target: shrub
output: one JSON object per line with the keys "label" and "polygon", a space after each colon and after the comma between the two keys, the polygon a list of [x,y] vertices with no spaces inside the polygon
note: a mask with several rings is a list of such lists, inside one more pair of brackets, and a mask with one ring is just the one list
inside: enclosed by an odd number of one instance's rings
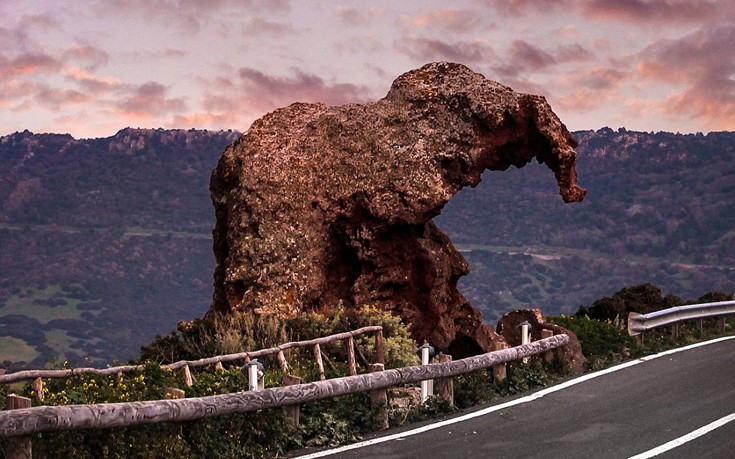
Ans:
{"label": "shrub", "polygon": [[184,359],[194,359],[272,347],[288,341],[285,329],[285,322],[276,315],[255,314],[252,310],[235,314],[211,314],[202,319],[187,323],[181,323],[177,330],[165,336],[158,335],[153,342],[141,348],[141,361],[153,360],[162,363],[171,363]]}
{"label": "shrub", "polygon": [[[358,308],[334,308],[325,313],[312,312],[300,315],[285,323],[289,336],[292,340],[306,340],[349,331],[369,326],[379,325],[383,327],[385,362],[386,368],[393,368],[414,365],[420,363],[416,352],[417,346],[410,336],[408,326],[397,316],[388,311],[381,310],[370,305]],[[376,362],[378,358],[375,354],[374,335],[357,337],[355,341],[368,362]],[[344,360],[344,350],[340,356],[340,349],[335,349],[340,357]]]}
{"label": "shrub", "polygon": [[488,403],[503,397],[514,395],[539,387],[547,386],[560,376],[546,365],[538,358],[532,358],[526,363],[518,361],[508,363],[506,367],[506,379],[502,381],[493,381],[493,369],[487,369],[461,375],[455,378],[454,393],[456,406],[461,409],[484,403]]}
{"label": "shrub", "polygon": [[629,336],[619,319],[602,321],[584,317],[563,316],[548,318],[548,322],[567,328],[576,334],[580,342],[584,354],[587,359],[587,366],[591,369],[599,369],[620,362],[631,355],[635,348],[635,339]]}
{"label": "shrub", "polygon": [[[187,398],[238,392],[247,389],[248,381],[238,366],[223,370],[206,369],[196,371],[193,386],[185,387],[182,371],[161,370],[160,363],[272,347],[287,341],[309,339],[352,330],[371,325],[382,325],[384,329],[384,345],[387,365],[396,367],[417,364],[416,347],[402,321],[388,312],[369,307],[355,309],[337,308],[325,314],[309,313],[294,317],[245,313],[234,316],[211,316],[179,329],[143,348],[142,356],[155,359],[147,361],[141,373],[126,373],[119,383],[114,376],[84,373],[61,379],[46,380],[44,405],[87,404],[161,399],[166,387],[184,388]],[[370,405],[368,392],[306,404],[302,407],[300,428],[294,430],[289,428],[281,408],[195,421],[99,430],[46,433],[34,436],[34,455],[39,458],[62,457],[115,459],[128,457],[151,458],[251,458],[276,456],[289,449],[306,446],[329,446],[358,440],[364,433],[373,430],[374,410]],[[309,381],[317,379],[312,348],[288,353],[291,373]],[[330,349],[336,372],[328,376],[344,376],[347,372],[344,344],[334,344]],[[376,362],[374,335],[355,339],[367,362]],[[266,386],[280,385],[281,374],[275,361],[266,360]],[[39,403],[30,384],[24,387],[23,394]]]}
{"label": "shrub", "polygon": [[622,288],[611,297],[604,297],[595,301],[590,307],[580,306],[577,316],[582,317],[587,316],[601,321],[619,319],[625,321],[629,312],[636,312],[644,314],[679,305],[684,304],[682,299],[674,295],[663,296],[660,288],[649,283]]}

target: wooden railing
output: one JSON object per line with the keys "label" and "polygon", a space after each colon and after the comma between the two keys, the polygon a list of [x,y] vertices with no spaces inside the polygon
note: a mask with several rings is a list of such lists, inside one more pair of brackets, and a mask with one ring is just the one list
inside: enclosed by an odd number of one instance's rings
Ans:
{"label": "wooden railing", "polygon": [[21,437],[36,433],[66,430],[112,428],[167,422],[181,422],[284,406],[298,405],[328,398],[369,391],[380,391],[392,386],[432,379],[444,379],[543,353],[566,345],[570,339],[567,335],[561,334],[527,344],[454,361],[393,369],[289,386],[195,398],[83,405],[45,406],[0,411],[0,437]]}
{"label": "wooden railing", "polygon": [[[317,367],[321,380],[325,380],[324,361],[330,362],[321,349],[322,345],[339,341],[346,341],[349,367],[351,376],[357,374],[355,352],[356,348],[354,338],[358,336],[369,334],[375,334],[376,357],[378,363],[384,363],[383,326],[370,326],[351,331],[309,340],[285,343],[275,347],[254,351],[229,354],[194,360],[184,360],[160,366],[164,369],[176,370],[183,369],[185,384],[191,387],[192,381],[191,368],[201,367],[211,365],[221,366],[223,362],[242,361],[247,362],[254,358],[272,355],[277,355],[279,364],[284,374],[289,374],[289,367],[284,351],[295,348],[313,347]],[[0,384],[33,379],[36,393],[39,399],[43,401],[43,385],[42,378],[61,378],[86,373],[105,375],[121,375],[128,372],[142,371],[146,365],[124,365],[104,369],[90,368],[81,368],[50,370],[25,370],[7,374],[0,374]]]}

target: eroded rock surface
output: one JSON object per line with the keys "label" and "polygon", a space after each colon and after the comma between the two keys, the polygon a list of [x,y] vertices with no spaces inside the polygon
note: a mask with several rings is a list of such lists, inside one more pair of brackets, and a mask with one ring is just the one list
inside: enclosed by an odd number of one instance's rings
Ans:
{"label": "eroded rock surface", "polygon": [[524,321],[530,323],[531,341],[537,341],[543,338],[541,330],[551,330],[554,335],[561,334],[567,334],[570,338],[569,345],[554,351],[556,355],[573,374],[581,374],[584,370],[586,359],[582,351],[581,345],[575,333],[563,327],[547,322],[545,316],[541,310],[536,308],[511,311],[503,315],[498,322],[496,333],[499,333],[510,347],[522,345],[521,325]]}
{"label": "eroded rock surface", "polygon": [[564,201],[581,201],[586,193],[576,181],[576,142],[542,97],[516,93],[507,87],[488,80],[458,63],[432,63],[398,77],[385,98],[370,104],[332,107],[321,104],[296,103],[275,111],[254,122],[249,132],[227,148],[213,173],[210,186],[217,220],[213,235],[216,260],[214,301],[210,311],[224,312],[287,305],[302,310],[369,304],[395,311],[411,323],[415,339],[431,341],[441,349],[460,356],[493,349],[493,340],[502,339],[483,323],[481,316],[456,289],[458,279],[469,272],[468,264],[432,220],[462,187],[478,185],[483,171],[522,167],[534,158],[554,171]]}

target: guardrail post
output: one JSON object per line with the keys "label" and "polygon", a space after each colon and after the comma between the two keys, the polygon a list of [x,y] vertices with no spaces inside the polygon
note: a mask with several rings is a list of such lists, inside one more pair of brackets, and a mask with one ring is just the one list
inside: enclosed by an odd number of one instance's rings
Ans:
{"label": "guardrail post", "polygon": [[[32,435],[25,435],[27,436],[13,437],[7,437],[5,440],[6,446],[5,455],[6,459],[32,459]],[[18,409],[31,407],[31,399],[13,394],[11,394],[6,397],[5,404],[6,410]]]}
{"label": "guardrail post", "polygon": [[252,359],[243,367],[242,372],[248,375],[249,389],[251,391],[256,391],[264,389],[264,374],[265,368],[263,364],[256,359]]}
{"label": "guardrail post", "polygon": [[721,319],[721,333],[724,334],[726,329],[726,316],[722,316]]}
{"label": "guardrail post", "polygon": [[[300,404],[295,404],[293,405],[288,405],[283,407],[284,414],[286,415],[289,424],[292,429],[295,429],[299,427],[300,419]],[[301,384],[303,382],[302,378],[296,376],[290,375],[284,375],[282,381],[283,387],[288,386]]]}
{"label": "guardrail post", "polygon": [[673,340],[679,339],[678,338],[678,322],[674,323],[673,322],[671,329],[671,335]]}
{"label": "guardrail post", "polygon": [[[453,377],[448,377],[446,378],[437,378],[435,381],[435,387],[437,396],[442,398],[448,402],[450,406],[454,406],[453,387]],[[452,362],[452,356],[450,355],[440,353],[435,360],[438,363]]]}
{"label": "guardrail post", "polygon": [[[370,398],[371,406],[375,411],[375,427],[384,430],[389,428],[389,421],[387,405],[388,405],[387,389],[385,388],[370,390]],[[372,373],[384,371],[384,364],[382,363],[369,364],[369,372]]]}
{"label": "guardrail post", "polygon": [[[520,324],[521,330],[521,344],[524,345],[531,343],[531,335],[530,328],[531,330],[531,325],[528,321],[524,321],[524,322]],[[529,359],[528,357],[522,359],[524,365],[528,363]]]}
{"label": "guardrail post", "polygon": [[[433,346],[426,342],[419,348],[419,353],[421,360],[421,365],[428,365],[435,352]],[[433,395],[433,380],[421,380],[421,402],[424,403],[427,399]]]}

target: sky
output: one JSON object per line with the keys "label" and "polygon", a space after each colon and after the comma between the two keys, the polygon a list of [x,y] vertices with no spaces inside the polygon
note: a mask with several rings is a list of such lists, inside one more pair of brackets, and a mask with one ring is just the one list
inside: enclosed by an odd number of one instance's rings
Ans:
{"label": "sky", "polygon": [[491,79],[523,92],[544,95],[570,131],[622,127],[636,131],[705,132],[735,129],[735,3],[731,0],[377,0],[373,1],[259,0],[0,0],[0,136],[19,131],[69,133],[78,138],[108,137],[124,127],[246,130],[254,120],[277,108],[296,102],[322,102],[332,105],[369,102],[384,97],[395,77],[433,61],[459,62]]}

